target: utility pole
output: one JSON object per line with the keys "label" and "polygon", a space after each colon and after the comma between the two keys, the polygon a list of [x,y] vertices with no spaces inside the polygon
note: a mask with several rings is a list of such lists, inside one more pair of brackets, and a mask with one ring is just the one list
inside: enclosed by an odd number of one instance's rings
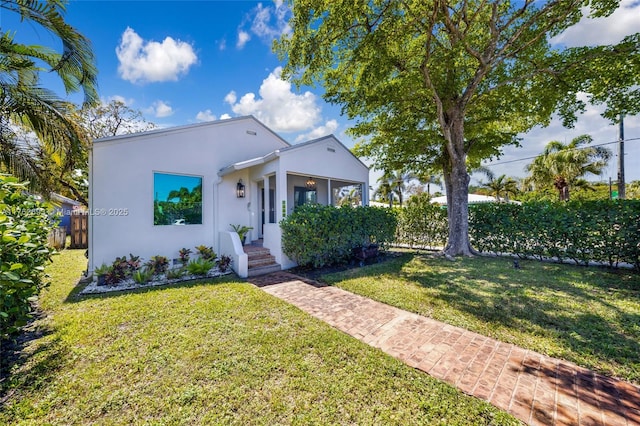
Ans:
{"label": "utility pole", "polygon": [[618,199],[625,199],[625,184],[624,161],[624,126],[623,122],[624,114],[620,114],[619,125],[619,142],[618,165]]}

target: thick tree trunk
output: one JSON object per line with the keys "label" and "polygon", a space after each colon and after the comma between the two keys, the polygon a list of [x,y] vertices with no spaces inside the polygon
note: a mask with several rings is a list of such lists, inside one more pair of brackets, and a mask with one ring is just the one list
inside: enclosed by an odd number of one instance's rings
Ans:
{"label": "thick tree trunk", "polygon": [[457,256],[462,255],[469,256],[474,254],[469,241],[468,188],[470,177],[466,170],[466,164],[452,164],[453,170],[444,174],[447,193],[447,208],[449,224],[448,237],[447,243],[444,250],[444,254],[450,256]]}
{"label": "thick tree trunk", "polygon": [[447,208],[449,224],[448,239],[444,251],[445,256],[473,256],[476,252],[471,248],[469,237],[468,188],[470,177],[467,172],[466,155],[464,148],[464,126],[461,114],[451,114],[450,117],[456,115],[461,118],[452,121],[445,132],[445,138],[449,141],[447,149],[449,164],[445,166],[444,177],[447,194]]}

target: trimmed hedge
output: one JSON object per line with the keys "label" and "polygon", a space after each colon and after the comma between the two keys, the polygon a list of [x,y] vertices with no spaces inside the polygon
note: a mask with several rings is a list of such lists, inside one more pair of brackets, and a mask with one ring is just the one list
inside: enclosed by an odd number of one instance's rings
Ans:
{"label": "trimmed hedge", "polygon": [[8,338],[26,324],[31,314],[31,302],[47,284],[44,279],[44,265],[50,261],[50,257],[54,250],[47,245],[47,236],[53,225],[45,206],[26,192],[26,186],[13,177],[0,174],[0,237],[2,241],[0,248],[0,340]]}
{"label": "trimmed hedge", "polygon": [[[614,267],[627,262],[640,271],[640,200],[593,201],[549,202],[530,202],[522,204],[490,203],[470,205],[469,230],[472,245],[481,252],[541,259],[555,258],[560,262],[570,260],[586,265],[590,262],[601,262]],[[352,248],[364,245],[368,242],[385,245],[392,243],[418,248],[432,248],[445,245],[448,231],[447,209],[430,203],[427,195],[411,197],[404,209],[372,208],[338,208],[317,205],[300,207],[282,222],[284,252],[300,265],[318,267],[347,260],[351,255]]]}
{"label": "trimmed hedge", "polygon": [[448,234],[448,229],[447,210],[439,205],[431,203],[428,194],[418,194],[410,198],[407,202],[405,208],[397,209],[398,220],[398,224],[395,243],[413,248],[427,248],[431,249],[445,245]]}
{"label": "trimmed hedge", "polygon": [[368,207],[335,207],[314,204],[297,207],[292,214],[281,220],[283,252],[301,266],[307,266],[320,267],[346,261],[351,257],[352,249],[377,243],[382,250],[393,240],[397,223],[394,212],[384,208]]}
{"label": "trimmed hedge", "polygon": [[514,204],[495,204],[491,203],[476,205],[470,208],[470,236],[472,244],[480,251],[498,254],[513,254],[521,257],[556,258],[560,261],[570,259],[579,264],[587,264],[591,261],[600,262],[615,266],[622,262],[631,264],[640,270],[640,200],[600,200],[598,201],[573,201],[565,203],[553,202],[531,202],[520,205]]}

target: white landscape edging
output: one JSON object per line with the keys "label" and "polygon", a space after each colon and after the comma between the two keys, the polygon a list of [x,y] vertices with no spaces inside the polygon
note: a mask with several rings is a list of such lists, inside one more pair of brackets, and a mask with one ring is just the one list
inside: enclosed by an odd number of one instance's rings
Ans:
{"label": "white landscape edging", "polygon": [[120,291],[140,289],[186,282],[211,278],[216,278],[234,273],[230,270],[221,273],[217,268],[211,270],[205,275],[193,275],[187,274],[175,279],[167,279],[165,275],[161,275],[144,284],[139,283],[130,278],[120,282],[115,285],[98,285],[96,280],[91,281],[79,294],[83,295],[90,294],[100,294]]}

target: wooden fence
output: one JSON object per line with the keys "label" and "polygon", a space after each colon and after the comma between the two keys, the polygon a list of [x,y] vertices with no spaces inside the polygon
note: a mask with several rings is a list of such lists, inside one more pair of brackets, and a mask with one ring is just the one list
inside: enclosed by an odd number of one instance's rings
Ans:
{"label": "wooden fence", "polygon": [[70,224],[71,228],[71,239],[70,248],[75,249],[88,248],[88,216],[87,212],[79,211],[74,211],[71,216],[71,220]]}
{"label": "wooden fence", "polygon": [[47,241],[49,246],[54,248],[60,250],[65,248],[66,238],[66,227],[56,227],[51,230],[48,235]]}

